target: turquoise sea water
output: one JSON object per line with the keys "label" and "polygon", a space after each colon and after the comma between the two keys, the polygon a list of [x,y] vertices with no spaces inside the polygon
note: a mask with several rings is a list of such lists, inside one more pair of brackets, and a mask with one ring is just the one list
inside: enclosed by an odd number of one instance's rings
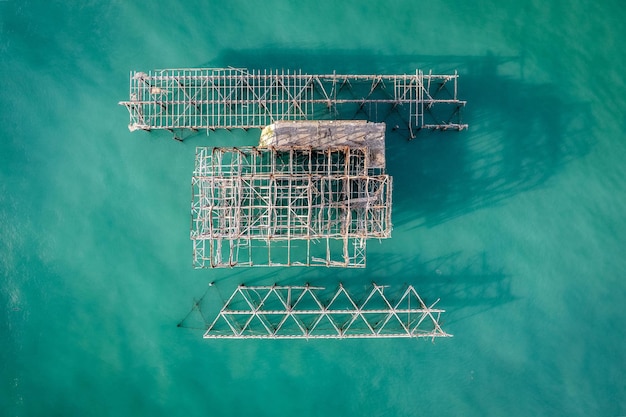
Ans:
{"label": "turquoise sea water", "polygon": [[[447,2],[301,1],[73,2],[0,0],[0,370],[0,416],[205,416],[209,415],[304,416],[626,416],[626,215],[626,84],[622,73],[626,65],[626,7],[621,1],[509,1]],[[214,132],[176,143],[167,132],[127,132],[128,113],[116,103],[128,97],[128,71],[159,68],[233,65],[252,68],[301,68],[309,72],[414,72],[415,68],[460,72],[460,96],[469,102],[464,115],[469,132],[422,133],[411,143],[392,133],[387,139],[388,170],[394,177],[393,238],[369,244],[366,270],[314,269],[192,270],[189,235],[190,183],[195,146],[255,145],[259,131]],[[257,341],[204,341],[193,314],[178,327],[196,299],[207,293],[204,303],[213,307],[238,284],[311,283],[333,288],[341,281],[358,291],[373,281],[397,285],[412,283],[428,301],[441,298],[440,307],[447,309],[442,326],[456,337],[435,340]]]}

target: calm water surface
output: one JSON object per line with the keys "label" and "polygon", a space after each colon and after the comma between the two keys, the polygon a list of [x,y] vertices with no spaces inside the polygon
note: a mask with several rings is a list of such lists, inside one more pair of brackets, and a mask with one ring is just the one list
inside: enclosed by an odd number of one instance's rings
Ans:
{"label": "calm water surface", "polygon": [[[626,275],[626,200],[625,81],[626,7],[619,1],[400,2],[350,1],[246,1],[78,2],[6,0],[0,2],[0,319],[0,414],[10,416],[205,416],[209,415],[302,416],[626,416]],[[422,133],[412,143],[393,133],[387,137],[388,170],[394,177],[393,239],[368,244],[368,268],[356,271],[329,269],[192,270],[189,234],[190,181],[195,146],[254,145],[259,131],[202,133],[180,144],[162,132],[127,132],[128,113],[116,103],[128,97],[128,71],[160,68],[232,65],[253,68],[291,68],[312,71],[411,73],[417,68],[460,72],[460,96],[469,102],[463,117],[471,129],[460,133]],[[435,341],[396,340],[310,341],[203,341],[201,316],[192,314],[178,327],[196,299],[207,293],[202,305],[214,308],[237,284],[310,283],[332,287],[342,281],[358,291],[372,282],[415,285],[425,298],[448,310],[442,326],[456,337]]]}

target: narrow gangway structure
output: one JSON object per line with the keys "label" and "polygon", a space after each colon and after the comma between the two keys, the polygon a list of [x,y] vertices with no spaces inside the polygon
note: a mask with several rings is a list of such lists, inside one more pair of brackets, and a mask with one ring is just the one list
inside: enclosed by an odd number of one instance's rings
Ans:
{"label": "narrow gangway structure", "polygon": [[323,302],[323,298],[320,294],[325,288],[309,286],[251,286],[239,285],[224,305],[203,336],[208,339],[334,339],[359,338],[432,338],[453,336],[442,330],[439,322],[440,316],[445,310],[434,308],[438,301],[429,306],[423,301],[412,285],[408,286],[395,303],[384,294],[385,286],[373,284],[372,289],[362,301],[355,300],[341,284],[327,302]]}
{"label": "narrow gangway structure", "polygon": [[386,75],[322,74],[315,75],[289,70],[259,71],[236,68],[199,68],[195,69],[168,69],[145,72],[130,72],[129,100],[120,102],[130,113],[129,130],[142,130],[165,129],[173,132],[177,129],[206,130],[240,128],[262,128],[275,122],[285,120],[362,119],[383,122],[392,114],[398,115],[413,138],[418,129],[461,130],[468,128],[461,121],[461,109],[467,103],[457,98],[458,74],[425,74],[419,69],[413,74]]}

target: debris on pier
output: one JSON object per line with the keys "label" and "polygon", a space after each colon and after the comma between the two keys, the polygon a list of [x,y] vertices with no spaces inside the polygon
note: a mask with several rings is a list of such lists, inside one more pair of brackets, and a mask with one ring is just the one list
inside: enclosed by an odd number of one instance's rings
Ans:
{"label": "debris on pier", "polygon": [[385,131],[386,127],[384,123],[373,123],[362,120],[351,121],[341,120],[339,121],[278,121],[262,129],[259,145],[263,147],[274,147],[279,148],[295,146],[309,146],[316,149],[324,149],[340,147],[363,148],[368,148],[366,164],[371,169],[385,169]]}

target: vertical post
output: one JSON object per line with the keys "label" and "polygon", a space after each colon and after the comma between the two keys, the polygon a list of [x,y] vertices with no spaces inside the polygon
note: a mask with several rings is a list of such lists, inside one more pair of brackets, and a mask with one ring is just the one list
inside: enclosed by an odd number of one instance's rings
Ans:
{"label": "vertical post", "polygon": [[312,215],[313,205],[312,190],[313,186],[312,171],[312,148],[308,148],[308,171],[307,194],[307,224],[306,222],[307,232],[306,240],[307,248],[307,266],[310,266],[311,257],[310,252],[311,237],[310,232],[312,228]]}
{"label": "vertical post", "polygon": [[287,248],[288,246],[287,255],[287,264],[291,265],[291,227],[292,197],[292,188],[293,166],[294,152],[293,148],[290,148],[289,153],[289,168],[287,206]]}

